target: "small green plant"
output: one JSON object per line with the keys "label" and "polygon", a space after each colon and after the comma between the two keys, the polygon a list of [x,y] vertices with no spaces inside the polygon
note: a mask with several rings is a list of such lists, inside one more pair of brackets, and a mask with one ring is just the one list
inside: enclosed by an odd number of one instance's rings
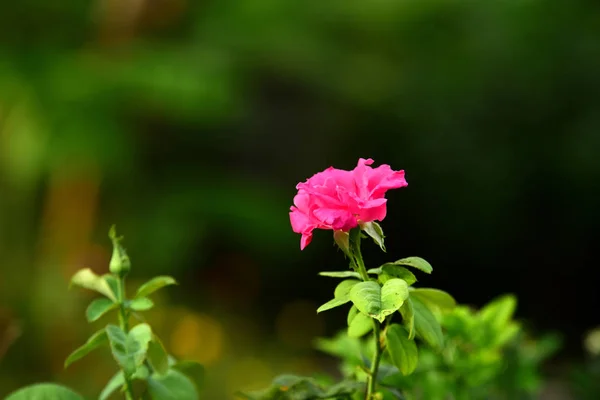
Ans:
{"label": "small green plant", "polygon": [[[537,398],[542,382],[540,364],[559,349],[561,341],[557,335],[549,334],[534,342],[512,316],[516,302],[514,296],[504,295],[492,301],[479,310],[461,306],[445,310],[437,309],[434,313],[444,333],[444,346],[442,350],[437,346],[418,346],[418,364],[410,375],[400,367],[392,352],[383,352],[377,378],[378,392],[373,398],[388,400],[398,399],[409,400],[532,400]],[[360,338],[352,333],[350,327],[332,338],[319,338],[315,346],[321,351],[338,359],[342,381],[337,383],[329,377],[311,378],[282,375],[274,379],[270,388],[257,392],[239,395],[247,399],[266,400],[292,400],[341,399],[362,400],[369,371],[364,368],[373,355],[374,341],[372,337]],[[411,354],[407,352],[402,355],[411,360]]]}
{"label": "small green plant", "polygon": [[[300,246],[301,250],[310,244],[314,229],[332,230],[334,242],[349,262],[346,270],[319,272],[321,276],[341,280],[333,291],[333,298],[318,308],[317,313],[343,306],[348,307],[347,328],[332,339],[319,339],[316,345],[321,351],[340,359],[340,380],[325,376],[305,377],[286,374],[276,377],[267,389],[237,395],[247,400],[454,400],[532,400],[540,384],[539,367],[541,362],[558,348],[558,339],[549,336],[533,344],[519,323],[512,318],[517,304],[514,296],[502,296],[479,310],[457,305],[453,297],[440,289],[418,287],[415,272],[431,274],[434,267],[421,257],[407,257],[372,268],[368,267],[362,255],[364,240],[370,238],[382,251],[386,251],[383,231],[378,222],[385,218],[387,210],[386,190],[407,186],[403,171],[394,171],[386,165],[371,169],[372,160],[360,159],[356,168],[351,171],[330,168],[298,184],[290,219],[293,230],[301,235]],[[159,276],[142,285],[131,299],[126,296],[125,283],[131,268],[130,260],[113,226],[109,234],[113,247],[109,274],[98,276],[89,269],[79,270],[70,283],[94,291],[105,296],[92,301],[85,312],[89,323],[112,311],[118,315],[118,324],[110,324],[95,333],[66,359],[65,368],[101,346],[110,347],[119,369],[100,394],[99,399],[104,400],[119,392],[128,400],[197,400],[204,370],[198,363],[175,361],[139,313],[154,307],[148,296],[157,290],[176,283],[170,276]],[[82,400],[81,396],[67,388],[52,384],[39,384],[22,389],[9,396],[7,400]],[[131,316],[140,322],[130,327]]]}
{"label": "small green plant", "polygon": [[[121,243],[123,238],[116,235],[116,231],[113,226],[109,233],[113,246],[113,253],[109,264],[110,273],[100,276],[87,268],[79,271],[71,278],[71,286],[77,286],[94,291],[104,296],[91,301],[86,311],[86,320],[91,323],[110,312],[115,312],[118,317],[118,324],[109,324],[91,335],[87,342],[70,354],[65,361],[65,368],[96,349],[103,347],[110,348],[119,370],[109,381],[99,396],[99,400],[109,399],[111,395],[119,393],[127,400],[147,399],[152,400],[197,400],[204,373],[203,365],[190,361],[178,361],[167,353],[161,341],[140,313],[150,309],[155,305],[148,296],[163,287],[176,284],[176,280],[169,276],[158,276],[140,286],[131,300],[126,295],[126,278],[131,270],[131,262]],[[81,396],[71,389],[51,383],[42,383],[23,388],[9,395],[6,400],[84,400]],[[130,326],[131,317],[137,319],[140,323]]]}

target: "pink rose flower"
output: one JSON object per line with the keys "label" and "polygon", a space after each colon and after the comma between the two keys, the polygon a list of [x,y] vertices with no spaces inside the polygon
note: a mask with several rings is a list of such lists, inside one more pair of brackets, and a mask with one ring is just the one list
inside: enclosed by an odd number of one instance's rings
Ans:
{"label": "pink rose flower", "polygon": [[350,171],[342,170],[331,167],[314,175],[305,182],[297,185],[298,192],[294,199],[294,204],[291,208],[290,219],[293,231],[302,235],[301,242],[301,251],[312,241],[312,230],[317,229],[325,229],[347,231],[356,227],[360,223],[383,220],[386,215],[386,200],[384,196],[387,190],[408,186],[403,171],[393,171],[389,165],[382,165],[376,168],[372,168],[373,160],[360,158],[354,170]]}

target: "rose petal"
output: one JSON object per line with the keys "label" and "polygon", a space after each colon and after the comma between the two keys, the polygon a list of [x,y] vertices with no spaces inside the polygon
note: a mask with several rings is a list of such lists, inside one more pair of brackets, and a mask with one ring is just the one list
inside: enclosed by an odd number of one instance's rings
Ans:
{"label": "rose petal", "polygon": [[341,231],[347,231],[357,226],[359,220],[363,222],[380,221],[385,218],[387,210],[387,201],[384,196],[387,190],[407,186],[403,171],[393,171],[389,165],[384,164],[372,169],[373,159],[360,158],[355,168],[351,171],[342,170],[331,167],[314,175],[296,186],[298,192],[294,199],[294,205],[290,210],[290,219],[293,231],[302,234],[301,249],[305,248],[312,239],[312,233],[314,229],[331,229]]}
{"label": "rose petal", "polygon": [[353,214],[347,210],[341,209],[336,209],[321,208],[314,210],[313,214],[321,223],[325,228],[329,229],[338,230],[342,230],[346,231],[351,229],[357,226],[357,221]]}
{"label": "rose petal", "polygon": [[300,248],[302,250],[308,246],[312,240],[312,233],[308,233],[310,234],[302,234]]}
{"label": "rose petal", "polygon": [[385,218],[387,210],[386,204],[388,199],[383,198],[367,201],[362,208],[358,217],[361,222],[381,221]]}
{"label": "rose petal", "polygon": [[404,187],[408,185],[405,179],[403,170],[399,171],[394,171],[387,165],[383,165],[370,172],[368,188],[369,192],[369,197],[374,198],[383,197],[386,191],[392,189]]}
{"label": "rose petal", "polygon": [[290,221],[292,226],[292,230],[297,233],[303,233],[311,231],[315,228],[316,224],[311,221],[308,215],[302,212],[295,207],[291,207],[291,212],[289,213]]}

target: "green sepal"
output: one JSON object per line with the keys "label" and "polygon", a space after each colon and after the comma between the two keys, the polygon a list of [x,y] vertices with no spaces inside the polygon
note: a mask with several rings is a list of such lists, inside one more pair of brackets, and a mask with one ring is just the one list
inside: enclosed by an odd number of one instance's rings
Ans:
{"label": "green sepal", "polygon": [[123,237],[118,237],[116,234],[116,228],[114,224],[110,229],[108,235],[112,242],[113,246],[113,252],[109,264],[109,268],[110,272],[120,277],[123,277],[128,274],[131,269],[131,262],[129,257],[125,249],[121,244]]}
{"label": "green sepal", "polygon": [[376,244],[380,247],[382,251],[387,252],[384,243],[384,237],[385,239],[381,226],[377,222],[373,221],[372,222],[364,223],[360,224],[361,229],[369,236],[373,239]]}
{"label": "green sepal", "polygon": [[381,322],[383,322],[387,316],[398,310],[409,296],[408,291],[408,285],[401,279],[394,278],[386,282],[381,286],[377,283],[373,281],[360,282],[352,287],[350,293],[350,298],[359,311]]}
{"label": "green sepal", "polygon": [[339,248],[343,251],[345,255],[350,257],[351,255],[350,244],[350,237],[349,232],[342,231],[338,230],[336,230],[333,235],[334,239],[334,241]]}
{"label": "green sepal", "polygon": [[352,288],[361,282],[357,280],[344,280],[337,285],[334,292],[334,299],[329,301],[321,306],[317,309],[317,313],[319,313],[345,304],[350,301],[350,292]]}
{"label": "green sepal", "polygon": [[97,348],[108,342],[107,333],[105,329],[101,329],[93,334],[86,342],[86,343],[75,350],[68,356],[64,363],[64,368],[67,368],[69,365],[78,360]]}
{"label": "green sepal", "polygon": [[135,296],[134,299],[139,299],[137,298],[145,297],[166,286],[171,285],[176,285],[177,283],[175,279],[169,276],[160,276],[153,278],[139,287]]}
{"label": "green sepal", "polygon": [[408,338],[408,333],[404,327],[398,324],[392,324],[385,330],[386,344],[386,349],[392,362],[404,376],[411,374],[416,369],[418,362],[418,351],[415,341]]}
{"label": "green sepal", "polygon": [[76,272],[71,279],[69,287],[76,286],[95,291],[106,296],[114,302],[118,301],[111,287],[108,283],[104,276],[99,276],[93,272],[90,268],[85,268]]}
{"label": "green sepal", "polygon": [[99,319],[105,314],[110,311],[117,308],[118,304],[109,299],[105,298],[99,298],[92,301],[89,305],[86,310],[86,318],[88,322],[93,322]]}

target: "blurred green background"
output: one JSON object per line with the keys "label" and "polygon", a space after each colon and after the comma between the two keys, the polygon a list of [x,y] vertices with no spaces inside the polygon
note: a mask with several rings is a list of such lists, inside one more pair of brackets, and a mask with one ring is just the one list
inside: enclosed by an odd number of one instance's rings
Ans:
{"label": "blurred green background", "polygon": [[600,322],[594,238],[600,221],[600,6],[593,1],[517,0],[480,2],[459,0],[327,1],[64,0],[60,2],[27,0],[0,5],[0,397],[23,385],[42,380],[58,380],[87,395],[95,395],[114,371],[109,352],[99,352],[64,371],[64,358],[98,328],[84,323],[84,310],[92,295],[78,290],[67,291],[69,277],[84,265],[105,273],[110,255],[109,226],[116,222],[133,261],[132,285],[157,274],[171,274],[181,282],[180,288],[165,290],[149,317],[175,355],[199,360],[209,368],[208,399],[226,399],[236,389],[262,388],[278,372],[312,373],[334,363],[311,350],[313,337],[332,334],[344,326],[343,310],[317,316],[313,310],[332,295],[333,282],[316,276],[318,270],[346,269],[342,255],[334,250],[330,233],[320,231],[306,251],[299,252],[299,236],[290,231],[288,212],[298,182],[331,165],[350,170],[361,156],[405,170],[409,188],[390,192],[388,216],[382,225],[387,236],[387,256],[371,246],[364,251],[373,264],[412,255],[426,257],[436,270],[421,283],[448,290],[462,303],[480,305],[501,293],[514,292],[520,299],[518,314],[535,331],[558,330],[564,334],[566,347],[556,363],[581,357],[582,334]]}

